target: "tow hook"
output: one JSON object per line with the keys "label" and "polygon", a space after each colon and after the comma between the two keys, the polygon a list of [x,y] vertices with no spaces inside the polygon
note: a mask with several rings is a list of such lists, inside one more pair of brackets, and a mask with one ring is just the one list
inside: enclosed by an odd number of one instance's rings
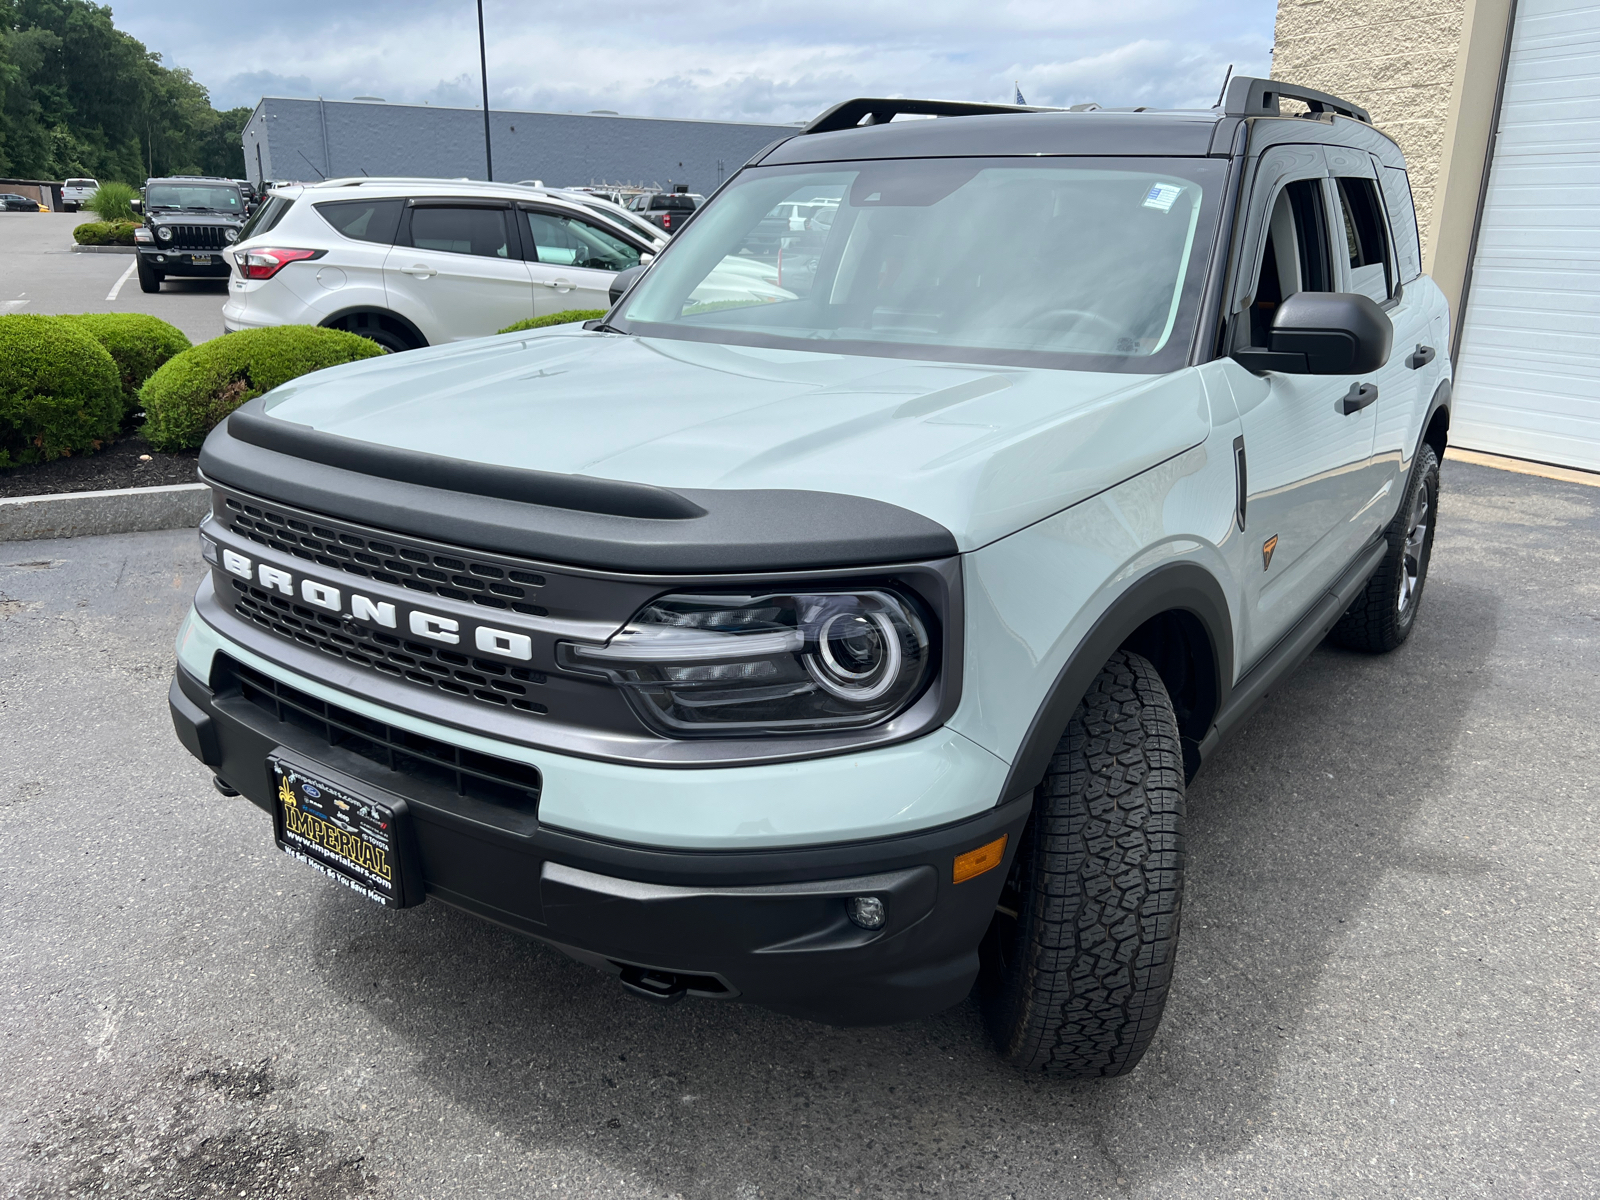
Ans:
{"label": "tow hook", "polygon": [[642,998],[660,1004],[672,1004],[683,998],[687,991],[687,986],[677,975],[645,968],[630,966],[623,968],[620,978],[625,989]]}

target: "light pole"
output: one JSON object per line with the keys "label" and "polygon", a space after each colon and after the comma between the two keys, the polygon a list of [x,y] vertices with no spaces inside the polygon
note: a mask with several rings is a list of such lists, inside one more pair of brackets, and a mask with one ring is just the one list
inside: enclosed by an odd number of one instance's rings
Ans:
{"label": "light pole", "polygon": [[480,47],[480,73],[482,84],[485,150],[486,164],[486,180],[493,181],[493,175],[489,104],[486,69],[486,55],[483,10],[482,0],[477,0],[477,11]]}

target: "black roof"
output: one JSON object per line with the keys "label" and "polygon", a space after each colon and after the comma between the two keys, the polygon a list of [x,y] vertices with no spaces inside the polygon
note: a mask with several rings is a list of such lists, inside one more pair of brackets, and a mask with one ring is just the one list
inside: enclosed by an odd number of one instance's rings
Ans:
{"label": "black roof", "polygon": [[[1219,120],[1237,121],[1215,111],[1045,111],[956,116],[890,123],[798,136],[785,141],[757,160],[763,165],[887,158],[956,157],[1036,155],[1097,155],[1203,156],[1212,153]],[[1225,139],[1220,148],[1225,153],[1229,143]]]}
{"label": "black roof", "polygon": [[[1184,157],[1228,154],[1241,119],[1282,116],[1280,99],[1302,102],[1312,116],[1329,114],[1372,126],[1367,110],[1334,96],[1284,81],[1239,77],[1229,79],[1216,107],[1206,110],[1105,109],[1090,103],[1065,110],[991,103],[899,98],[856,98],[837,104],[812,121],[798,134],[773,145],[750,161],[752,165],[841,161],[881,158],[961,157],[1039,155],[1139,155]],[[895,116],[914,114],[936,119],[891,124]]]}

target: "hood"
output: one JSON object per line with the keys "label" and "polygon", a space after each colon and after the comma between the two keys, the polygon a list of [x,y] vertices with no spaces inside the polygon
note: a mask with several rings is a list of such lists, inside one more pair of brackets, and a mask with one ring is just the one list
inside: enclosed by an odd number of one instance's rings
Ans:
{"label": "hood", "polygon": [[263,411],[277,418],[362,441],[489,464],[630,481],[671,488],[794,489],[870,497],[914,511],[945,526],[963,550],[973,549],[1080,501],[1205,440],[1210,424],[1203,388],[1194,369],[1154,376],[972,366],[642,338],[561,329],[485,339],[356,363],[303,377],[263,396]]}

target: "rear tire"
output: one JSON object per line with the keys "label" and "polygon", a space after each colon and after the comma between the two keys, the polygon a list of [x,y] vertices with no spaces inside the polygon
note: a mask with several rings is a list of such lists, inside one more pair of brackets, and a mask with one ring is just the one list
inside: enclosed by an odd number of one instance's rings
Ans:
{"label": "rear tire", "polygon": [[385,327],[380,317],[374,313],[358,313],[341,320],[337,327],[373,341],[390,353],[400,353],[416,348],[413,341],[394,331]]}
{"label": "rear tire", "polygon": [[1434,449],[1424,443],[1415,464],[1406,493],[1385,535],[1389,545],[1384,559],[1359,596],[1330,633],[1335,642],[1348,648],[1375,653],[1389,652],[1403,643],[1413,628],[1426,579],[1437,522],[1440,468]]}
{"label": "rear tire", "polygon": [[1161,1019],[1175,959],[1183,888],[1185,779],[1179,731],[1166,689],[1151,663],[1137,654],[1120,650],[1106,663],[1071,719],[1041,785],[983,948],[978,990],[985,1021],[1003,1057],[1024,1070],[1071,1078],[1117,1076],[1133,1069],[1145,1054]]}
{"label": "rear tire", "polygon": [[141,258],[137,265],[137,273],[141,290],[146,293],[159,293],[165,274],[148,267]]}

